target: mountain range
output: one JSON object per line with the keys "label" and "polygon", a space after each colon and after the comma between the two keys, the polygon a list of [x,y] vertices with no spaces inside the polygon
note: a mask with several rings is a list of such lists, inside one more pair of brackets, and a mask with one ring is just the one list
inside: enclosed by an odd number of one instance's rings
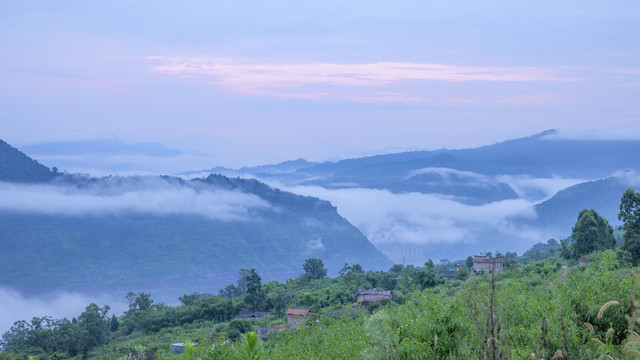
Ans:
{"label": "mountain range", "polygon": [[[626,188],[636,188],[640,182],[636,180],[635,169],[640,169],[640,140],[580,140],[564,138],[557,130],[548,130],[529,137],[515,139],[470,149],[447,149],[405,152],[348,159],[336,162],[313,163],[300,159],[273,165],[235,169],[215,168],[207,170],[235,176],[253,177],[273,185],[299,193],[323,197],[331,201],[345,217],[361,229],[376,246],[395,261],[421,264],[428,258],[465,257],[472,252],[491,251],[523,251],[536,242],[570,235],[572,226],[580,210],[591,207],[600,212],[614,225],[618,225],[617,214],[620,198]],[[364,196],[376,197],[380,214],[368,221],[358,214],[369,210],[358,206]]]}
{"label": "mountain range", "polygon": [[[556,130],[548,130],[530,137],[511,140],[471,149],[420,151],[405,152],[342,160],[338,162],[313,163],[302,159],[270,165],[237,169],[217,168],[202,171],[232,175],[251,175],[266,181],[276,181],[285,185],[318,186],[326,188],[363,188],[384,189],[397,193],[414,192],[452,196],[463,203],[477,205],[520,197],[509,183],[499,177],[503,175],[522,176],[533,178],[572,178],[589,180],[607,177],[620,170],[640,168],[640,141],[569,140],[560,138]],[[544,198],[545,194],[529,194],[538,200]],[[185,175],[199,173],[194,171],[180,174]]]}
{"label": "mountain range", "polygon": [[[99,291],[95,284],[108,284],[110,288],[146,288],[152,286],[177,292],[191,284],[221,286],[242,267],[258,267],[267,279],[282,279],[300,274],[302,261],[309,257],[321,257],[334,275],[344,263],[359,263],[366,268],[383,269],[393,262],[422,265],[427,259],[458,259],[486,251],[524,251],[537,242],[568,237],[580,209],[593,208],[616,226],[620,197],[626,188],[640,189],[640,159],[636,155],[640,149],[640,141],[565,140],[553,129],[532,136],[470,149],[406,152],[319,163],[298,159],[276,164],[234,169],[218,167],[181,173],[176,176],[93,177],[55,173],[5,143],[0,144],[0,166],[5,198],[18,194],[31,201],[4,201],[0,230],[11,250],[4,253],[2,273],[19,275],[0,279],[0,285],[8,284],[30,292],[48,291],[57,288]],[[74,259],[60,264],[32,262],[42,250],[60,259]],[[74,281],[66,282],[65,273],[75,273]],[[69,199],[76,207],[63,206]],[[84,274],[79,269],[94,269]]]}
{"label": "mountain range", "polygon": [[323,260],[330,273],[335,275],[345,263],[359,263],[366,269],[388,269],[393,263],[379,252],[360,231],[343,218],[329,202],[313,197],[296,195],[270,187],[254,179],[234,179],[219,175],[189,180],[168,176],[94,177],[55,173],[4,143],[0,150],[4,180],[0,185],[0,231],[3,250],[0,254],[0,285],[13,288],[29,295],[61,290],[88,293],[114,292],[120,295],[130,290],[153,291],[160,299],[195,291],[213,291],[236,280],[240,268],[256,268],[265,281],[300,276],[305,259],[315,257]]}

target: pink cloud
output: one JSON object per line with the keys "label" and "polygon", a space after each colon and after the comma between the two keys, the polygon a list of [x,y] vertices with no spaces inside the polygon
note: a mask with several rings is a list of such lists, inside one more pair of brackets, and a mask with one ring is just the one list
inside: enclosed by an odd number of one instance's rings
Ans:
{"label": "pink cloud", "polygon": [[[360,102],[401,102],[408,103],[425,102],[424,98],[394,92],[378,90],[398,85],[403,82],[465,82],[476,81],[499,82],[544,82],[575,81],[555,69],[531,67],[493,67],[463,66],[421,63],[386,62],[355,64],[341,64],[314,62],[304,63],[273,63],[253,64],[222,58],[175,58],[151,57],[152,60],[165,62],[164,64],[153,67],[153,71],[158,73],[205,80],[227,92],[242,95],[258,95],[278,97],[316,99],[338,97]],[[355,88],[376,90],[368,93],[344,96],[337,96],[343,92],[335,88]],[[331,87],[332,91],[327,91],[327,87]]]}

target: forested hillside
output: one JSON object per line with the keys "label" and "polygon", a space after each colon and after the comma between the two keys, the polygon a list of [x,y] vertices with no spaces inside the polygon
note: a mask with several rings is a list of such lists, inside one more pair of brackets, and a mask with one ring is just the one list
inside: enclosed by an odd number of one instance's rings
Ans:
{"label": "forested hillside", "polygon": [[588,208],[595,209],[612,224],[617,226],[622,223],[618,220],[620,201],[619,196],[628,188],[638,189],[637,172],[626,172],[607,178],[581,183],[562,190],[551,198],[535,206],[537,216],[533,219],[521,219],[515,220],[521,224],[525,224],[533,229],[545,229],[551,233],[568,235],[568,229],[576,220],[576,215],[581,209]]}
{"label": "forested hillside", "polygon": [[[207,178],[186,182],[176,178],[104,178],[100,179],[67,177],[50,184],[47,189],[27,189],[43,198],[31,208],[3,209],[0,219],[0,231],[3,235],[3,250],[0,254],[0,284],[31,293],[59,290],[73,290],[87,292],[121,291],[135,289],[151,289],[176,296],[189,289],[218,289],[242,267],[256,267],[270,280],[296,276],[304,259],[315,256],[324,259],[334,275],[345,262],[357,262],[374,269],[386,268],[391,264],[358,230],[339,215],[330,203],[315,198],[299,196],[271,188],[255,180],[233,179],[212,175]],[[59,204],[47,204],[47,197],[54,197],[60,201],[71,201],[68,207],[56,208]],[[149,207],[137,202],[149,202]]]}
{"label": "forested hillside", "polygon": [[0,140],[0,181],[9,182],[27,182],[31,183],[49,181],[56,175],[50,169],[27,156],[4,141]]}
{"label": "forested hillside", "polygon": [[0,253],[0,284],[30,294],[64,290],[103,294],[132,290],[151,290],[162,298],[174,298],[193,289],[207,289],[213,291],[226,284],[241,268],[252,267],[259,269],[266,280],[281,280],[298,275],[304,259],[311,257],[323,258],[331,274],[337,274],[345,262],[358,263],[372,269],[384,269],[392,263],[374,247],[360,231],[343,218],[329,202],[315,198],[296,195],[270,187],[258,181],[213,175],[188,181],[172,177],[95,177],[54,173],[3,142],[0,154],[4,183],[0,183],[0,230],[2,246]]}

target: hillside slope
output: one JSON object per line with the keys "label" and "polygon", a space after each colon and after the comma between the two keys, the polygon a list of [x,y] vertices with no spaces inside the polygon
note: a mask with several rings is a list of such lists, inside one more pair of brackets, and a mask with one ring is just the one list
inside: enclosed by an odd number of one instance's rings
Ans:
{"label": "hillside slope", "polygon": [[635,171],[627,171],[602,179],[580,183],[562,190],[551,198],[536,205],[535,208],[537,216],[535,219],[515,219],[516,223],[561,237],[569,236],[581,210],[585,209],[593,209],[608,220],[614,228],[621,225],[618,216],[621,198],[626,189],[631,188],[637,191],[640,189],[640,179]]}
{"label": "hillside slope", "polygon": [[255,180],[232,179],[219,175],[188,181],[171,177],[116,177],[94,178],[80,176],[60,175],[48,182],[39,184],[0,183],[0,229],[2,248],[0,255],[0,286],[9,286],[30,294],[61,290],[103,293],[135,290],[152,291],[156,294],[181,295],[190,291],[213,291],[222,286],[234,282],[240,268],[256,268],[265,280],[283,280],[300,275],[305,258],[315,257],[323,259],[330,272],[335,275],[345,263],[359,263],[366,269],[387,269],[393,264],[373,246],[360,231],[339,215],[331,203],[315,198],[296,195],[275,189]]}
{"label": "hillside slope", "polygon": [[50,180],[56,175],[45,166],[32,159],[17,149],[0,139],[0,181],[11,182],[41,182]]}

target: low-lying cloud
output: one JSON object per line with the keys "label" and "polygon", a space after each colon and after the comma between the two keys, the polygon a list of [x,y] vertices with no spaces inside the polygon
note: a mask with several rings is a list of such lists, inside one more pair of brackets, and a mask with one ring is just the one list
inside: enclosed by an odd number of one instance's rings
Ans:
{"label": "low-lying cloud", "polygon": [[125,302],[115,302],[104,299],[92,297],[76,293],[61,292],[47,295],[41,295],[33,297],[26,296],[10,288],[0,287],[0,335],[10,330],[11,326],[17,321],[23,320],[29,321],[34,317],[39,317],[50,316],[55,319],[60,319],[64,318],[71,319],[81,314],[90,303],[95,303],[101,307],[107,304],[111,309],[110,314],[121,314],[126,308]]}
{"label": "low-lying cloud", "polygon": [[499,186],[499,182],[488,176],[468,171],[464,171],[450,168],[440,167],[429,167],[427,168],[423,168],[411,171],[407,176],[407,179],[422,175],[437,175],[442,180],[438,183],[451,184],[463,181],[465,186],[473,186],[483,188]]}
{"label": "low-lying cloud", "polygon": [[619,171],[615,172],[612,176],[622,183],[629,186],[636,186],[640,185],[640,172],[639,172],[635,170],[626,170],[624,171]]}
{"label": "low-lying cloud", "polygon": [[640,125],[632,124],[634,125],[626,124],[616,126],[607,126],[599,128],[589,129],[570,129],[572,130],[561,129],[544,137],[545,140],[574,140],[578,141],[582,140],[599,141],[632,140],[640,140]]}
{"label": "low-lying cloud", "polygon": [[508,184],[516,193],[519,197],[536,202],[545,200],[551,197],[561,190],[585,181],[587,181],[583,179],[563,178],[559,177],[545,178],[534,178],[527,175],[498,175],[495,180]]}
{"label": "low-lying cloud", "polygon": [[199,215],[216,220],[229,221],[250,220],[252,210],[269,208],[270,204],[256,195],[234,191],[209,188],[205,186],[193,186],[175,181],[166,181],[159,178],[136,177],[130,178],[121,178],[116,177],[103,179],[81,186],[67,184],[43,185],[0,183],[0,211],[24,212],[50,214],[78,215],[95,214],[114,214],[126,212],[166,215],[179,214]]}
{"label": "low-lying cloud", "polygon": [[[317,186],[297,186],[287,187],[277,183],[273,185],[301,195],[314,196],[328,200],[338,208],[338,212],[362,231],[365,236],[397,262],[407,261],[421,264],[427,257],[436,253],[461,255],[476,251],[492,251],[499,247],[503,251],[524,251],[535,243],[559,235],[549,233],[548,229],[534,229],[521,224],[518,219],[536,218],[535,204],[548,199],[564,188],[579,183],[581,179],[551,178],[537,178],[511,175],[489,176],[452,169],[428,168],[411,172],[406,176],[440,175],[444,181],[453,180],[468,184],[476,182],[480,184],[507,183],[519,195],[518,199],[503,200],[480,205],[470,205],[459,202],[454,197],[440,194],[408,193],[394,193],[387,190],[364,188],[330,189]],[[616,176],[632,181],[637,177],[634,173],[625,172]],[[412,256],[413,251],[420,256]]]}
{"label": "low-lying cloud", "polygon": [[503,220],[516,214],[530,217],[535,216],[532,203],[523,199],[505,200],[478,206],[466,205],[438,194],[406,193],[398,194],[385,190],[361,188],[341,189],[330,189],[314,186],[295,186],[287,190],[303,195],[316,196],[331,201],[338,209],[339,213],[356,226],[375,244],[393,243],[414,244],[439,244],[471,243],[476,242],[475,229],[498,228]]}

